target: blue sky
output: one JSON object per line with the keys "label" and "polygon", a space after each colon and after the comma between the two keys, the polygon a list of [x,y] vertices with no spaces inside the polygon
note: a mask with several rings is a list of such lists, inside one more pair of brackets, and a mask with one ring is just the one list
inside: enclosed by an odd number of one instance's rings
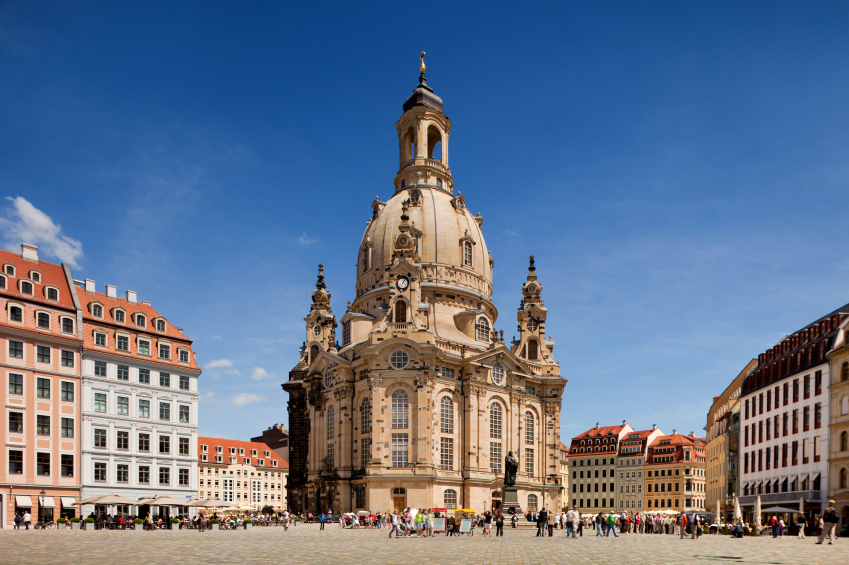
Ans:
{"label": "blue sky", "polygon": [[700,432],[711,401],[752,358],[788,333],[849,301],[849,262],[842,210],[849,180],[849,41],[849,5],[844,3],[724,2],[466,3],[418,4],[147,2],[1,2],[0,7],[0,176],[3,246],[18,251],[21,236],[39,240],[41,257],[75,263],[75,276],[136,291],[191,337],[203,368],[201,434],[246,439],[275,422],[286,422],[286,397],[280,387],[297,358],[318,261],[323,261],[337,317],[353,294],[357,246],[375,194],[388,199],[398,162],[395,127],[403,101],[417,83],[418,53],[427,50],[428,77],[453,121],[450,166],[472,213],[482,213],[484,234],[495,261],[496,328],[512,336],[529,254],[535,253],[557,359],[567,380],[561,426],[564,439],[594,425],[629,421],[634,427]]}

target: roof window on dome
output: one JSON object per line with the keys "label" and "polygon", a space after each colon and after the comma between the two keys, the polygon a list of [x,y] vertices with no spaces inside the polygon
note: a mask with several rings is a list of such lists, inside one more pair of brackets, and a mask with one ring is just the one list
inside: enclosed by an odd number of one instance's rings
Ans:
{"label": "roof window on dome", "polygon": [[436,181],[436,186],[439,188],[443,188],[443,182],[441,178],[437,178]]}
{"label": "roof window on dome", "polygon": [[417,190],[411,190],[410,192],[410,196],[409,201],[411,206],[418,206],[420,201],[420,192]]}

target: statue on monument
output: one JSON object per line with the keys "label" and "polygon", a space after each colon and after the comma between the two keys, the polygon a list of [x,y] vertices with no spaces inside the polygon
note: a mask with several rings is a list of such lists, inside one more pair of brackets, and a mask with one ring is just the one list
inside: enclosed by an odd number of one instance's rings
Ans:
{"label": "statue on monument", "polygon": [[513,456],[512,451],[509,451],[505,459],[505,471],[504,486],[514,486],[516,481],[516,476],[519,464],[517,459]]}

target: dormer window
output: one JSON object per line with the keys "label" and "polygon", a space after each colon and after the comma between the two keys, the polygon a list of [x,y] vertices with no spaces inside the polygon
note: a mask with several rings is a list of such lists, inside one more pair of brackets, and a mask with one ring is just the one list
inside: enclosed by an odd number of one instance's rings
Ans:
{"label": "dormer window", "polygon": [[420,194],[418,190],[412,190],[410,193],[410,204],[414,206],[418,205],[419,204]]}
{"label": "dormer window", "polygon": [[240,456],[244,456],[244,448],[239,448],[239,454]]}
{"label": "dormer window", "polygon": [[203,452],[208,452],[208,446],[206,444],[202,444],[201,447]]}
{"label": "dormer window", "polygon": [[9,317],[10,321],[17,322],[22,322],[22,315],[23,311],[21,307],[17,306],[9,306]]}
{"label": "dormer window", "polygon": [[146,317],[140,314],[136,314],[135,318],[135,322],[138,327],[142,327],[142,328],[146,327]]}
{"label": "dormer window", "polygon": [[94,334],[95,340],[95,345],[101,347],[106,347],[106,334],[101,332],[97,332]]}
{"label": "dormer window", "polygon": [[188,350],[184,349],[180,349],[179,352],[179,362],[184,363],[188,363],[189,361],[189,354]]}
{"label": "dormer window", "polygon": [[49,314],[40,311],[37,315],[37,327],[41,329],[50,329],[50,319]]}
{"label": "dormer window", "polygon": [[30,274],[30,278],[33,282],[38,283],[42,282],[41,281],[41,274],[37,271],[31,271]]}
{"label": "dormer window", "polygon": [[165,321],[160,319],[156,321],[156,327],[157,331],[161,332],[165,332],[166,330],[166,326]]}
{"label": "dormer window", "polygon": [[52,287],[48,287],[44,290],[46,291],[45,293],[48,300],[57,301],[58,299],[59,294],[57,289]]}
{"label": "dormer window", "polygon": [[64,317],[62,320],[62,333],[74,334],[74,322],[72,318]]}
{"label": "dormer window", "polygon": [[33,293],[33,286],[31,282],[27,281],[20,281],[20,290],[22,294],[32,295]]}
{"label": "dormer window", "polygon": [[251,463],[251,459],[249,458],[245,458],[245,460],[244,460],[246,465],[250,465]]}
{"label": "dormer window", "polygon": [[117,309],[114,312],[114,318],[116,322],[123,323],[125,322],[125,314],[123,310]]}
{"label": "dormer window", "polygon": [[170,359],[170,345],[162,343],[160,343],[159,346],[159,358],[166,359]]}
{"label": "dormer window", "polygon": [[488,321],[485,317],[481,317],[477,319],[476,328],[476,338],[478,341],[482,341],[486,342],[490,341],[490,326]]}
{"label": "dormer window", "polygon": [[5,289],[7,288],[6,277],[4,276],[0,276],[0,289]]}
{"label": "dormer window", "polygon": [[470,241],[465,241],[463,244],[463,265],[468,267],[472,267],[472,245]]}
{"label": "dormer window", "polygon": [[8,275],[14,277],[15,275],[15,266],[10,264],[6,264],[5,266],[4,264],[4,270],[3,272]]}
{"label": "dormer window", "polygon": [[257,456],[257,450],[253,449],[251,451],[251,455],[253,456]]}
{"label": "dormer window", "polygon": [[439,188],[443,188],[443,182],[441,178],[437,178],[436,181],[436,186]]}
{"label": "dormer window", "polygon": [[222,453],[223,451],[223,450],[222,446],[216,446],[216,452],[218,453]]}
{"label": "dormer window", "polygon": [[94,304],[92,307],[92,315],[96,317],[101,318],[103,317],[103,310],[102,306],[98,304]]}

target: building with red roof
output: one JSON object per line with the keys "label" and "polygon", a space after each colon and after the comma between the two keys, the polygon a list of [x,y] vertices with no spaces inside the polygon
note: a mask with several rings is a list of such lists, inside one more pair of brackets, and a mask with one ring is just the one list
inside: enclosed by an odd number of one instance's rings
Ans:
{"label": "building with red roof", "polygon": [[645,507],[646,511],[659,510],[689,511],[696,510],[704,510],[706,496],[705,481],[706,456],[705,452],[706,440],[695,436],[693,432],[685,435],[673,430],[672,434],[657,437],[655,442],[648,447],[645,465],[646,472],[645,485]]}
{"label": "building with red roof", "polygon": [[572,438],[569,454],[570,467],[570,498],[579,509],[589,509],[593,512],[609,512],[617,509],[616,494],[616,461],[620,440],[634,429],[623,420],[622,425],[601,427],[599,423],[594,427]]}
{"label": "building with red roof", "polygon": [[214,497],[237,506],[250,506],[254,511],[259,511],[266,506],[270,506],[277,510],[287,509],[285,488],[288,472],[288,463],[267,444],[253,441],[244,441],[207,437],[198,437],[198,498]]}
{"label": "building with red roof", "polygon": [[619,443],[619,451],[617,460],[618,474],[618,510],[630,512],[643,510],[644,467],[648,449],[664,433],[654,424],[651,429],[631,432],[624,436]]}

